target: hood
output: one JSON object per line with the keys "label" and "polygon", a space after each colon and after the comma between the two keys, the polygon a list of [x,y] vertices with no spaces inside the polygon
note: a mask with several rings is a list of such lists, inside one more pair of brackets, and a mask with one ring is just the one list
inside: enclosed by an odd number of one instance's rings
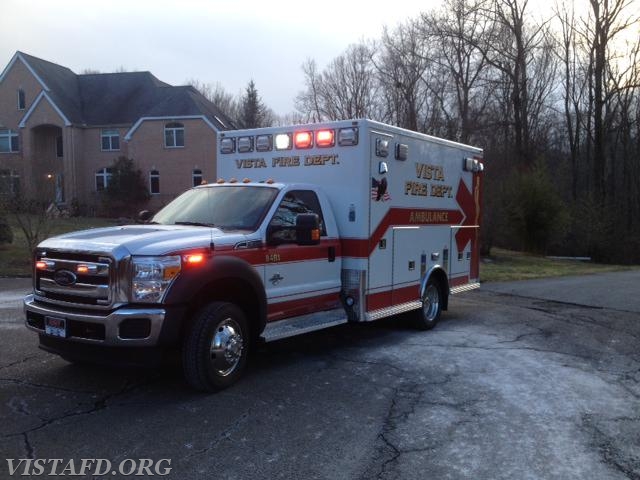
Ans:
{"label": "hood", "polygon": [[172,225],[132,225],[128,226],[111,227],[85,230],[52,237],[40,243],[38,249],[57,249],[78,252],[108,254],[119,257],[128,255],[161,255],[193,248],[208,248],[211,242],[220,245],[232,245],[246,240],[246,235],[236,232],[226,233],[216,228]]}

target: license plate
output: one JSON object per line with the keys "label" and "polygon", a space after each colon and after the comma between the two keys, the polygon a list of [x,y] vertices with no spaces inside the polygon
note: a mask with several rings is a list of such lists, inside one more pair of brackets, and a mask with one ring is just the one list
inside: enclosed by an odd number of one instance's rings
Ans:
{"label": "license plate", "polygon": [[64,338],[66,337],[66,322],[64,318],[54,317],[50,317],[46,316],[45,319],[45,334],[52,336]]}

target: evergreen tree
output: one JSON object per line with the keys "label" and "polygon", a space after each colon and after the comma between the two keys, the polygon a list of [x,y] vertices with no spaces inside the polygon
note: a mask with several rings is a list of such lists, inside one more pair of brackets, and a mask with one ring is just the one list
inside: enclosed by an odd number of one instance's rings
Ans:
{"label": "evergreen tree", "polygon": [[265,118],[266,108],[259,97],[257,89],[253,80],[251,80],[247,86],[244,95],[241,100],[241,116],[240,121],[243,128],[255,128],[265,126]]}
{"label": "evergreen tree", "polygon": [[121,156],[114,163],[112,167],[112,174],[107,187],[104,192],[106,205],[111,215],[131,216],[139,209],[150,199],[150,195],[145,178],[140,170],[135,168],[134,160]]}

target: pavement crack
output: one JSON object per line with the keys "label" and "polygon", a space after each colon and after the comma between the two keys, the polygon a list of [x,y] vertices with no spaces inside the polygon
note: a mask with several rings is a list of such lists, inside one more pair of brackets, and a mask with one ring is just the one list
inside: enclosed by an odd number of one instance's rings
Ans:
{"label": "pavement crack", "polygon": [[385,362],[377,361],[372,361],[359,359],[355,359],[343,357],[334,357],[335,360],[344,362],[349,363],[368,365],[380,367],[380,366],[384,367],[403,373],[407,373],[407,371],[393,364]]}
{"label": "pavement crack", "polygon": [[83,410],[79,410],[69,411],[52,418],[42,420],[40,424],[21,432],[17,432],[2,435],[0,438],[12,438],[18,436],[23,436],[43,429],[51,425],[62,422],[70,418],[92,414],[108,408],[108,402],[113,399],[119,396],[132,391],[150,382],[147,381],[136,383],[131,383],[126,379],[122,388],[115,392],[109,393],[95,400],[91,406]]}
{"label": "pavement crack", "polygon": [[519,342],[523,339],[529,337],[540,336],[544,338],[550,338],[553,334],[553,332],[541,329],[536,327],[537,332],[524,333],[519,335],[514,339],[510,340],[506,340],[497,342],[497,344],[502,344],[515,343]]}
{"label": "pavement crack", "polygon": [[401,455],[409,452],[409,450],[404,450],[393,442],[390,437],[398,428],[398,426],[409,419],[415,412],[415,408],[420,402],[423,394],[418,390],[419,384],[408,383],[400,386],[393,389],[393,394],[386,414],[383,420],[381,430],[377,437],[380,443],[376,449],[377,452],[374,458],[361,477],[363,480],[372,478],[381,479],[385,477],[393,467]]}
{"label": "pavement crack", "polygon": [[181,461],[186,461],[198,456],[205,454],[216,447],[222,442],[229,439],[233,433],[237,431],[243,425],[248,421],[251,414],[251,409],[248,409],[237,418],[226,428],[212,439],[206,447],[194,451],[182,458]]}
{"label": "pavement crack", "polygon": [[35,450],[30,441],[29,437],[28,432],[24,432],[20,435],[22,435],[24,443],[24,446],[26,454],[26,458],[31,459],[35,459]]}
{"label": "pavement crack", "polygon": [[25,363],[32,359],[37,357],[37,355],[31,355],[19,360],[15,361],[8,364],[2,365],[0,366],[0,370],[11,368],[11,367]]}
{"label": "pavement crack", "polygon": [[30,387],[33,388],[42,389],[65,392],[70,393],[89,394],[93,394],[94,392],[86,390],[73,389],[51,385],[45,384],[41,384],[20,379],[12,378],[0,378],[0,382],[10,383],[12,384]]}
{"label": "pavement crack", "polygon": [[582,418],[582,425],[593,434],[593,442],[598,449],[604,463],[613,469],[623,474],[628,480],[640,480],[640,459],[635,455],[628,455],[620,444],[620,439],[610,436],[597,426],[597,422],[607,422],[611,423],[628,422],[633,423],[640,422],[640,418],[636,417],[631,417],[597,418],[592,414],[585,414]]}
{"label": "pavement crack", "polygon": [[592,359],[589,356],[563,352],[555,350],[530,347],[504,347],[478,346],[462,344],[424,344],[412,342],[404,345],[432,348],[457,349],[484,350],[487,351],[498,351],[502,350],[507,351],[531,351],[539,353],[548,354],[550,353],[588,361]]}

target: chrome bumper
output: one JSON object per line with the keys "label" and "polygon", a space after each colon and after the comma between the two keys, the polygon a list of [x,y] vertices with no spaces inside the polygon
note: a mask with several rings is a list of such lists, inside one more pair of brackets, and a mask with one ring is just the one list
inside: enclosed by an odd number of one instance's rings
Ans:
{"label": "chrome bumper", "polygon": [[[67,336],[64,340],[69,341],[108,346],[154,346],[158,344],[160,334],[167,312],[161,308],[125,308],[119,309],[105,316],[73,313],[45,306],[36,303],[33,295],[28,295],[24,300],[24,309],[26,316],[25,324],[29,330],[45,335],[44,328],[37,328],[30,319],[36,317],[51,317],[64,318],[67,322],[71,321],[104,326],[104,339],[87,338],[73,335]],[[119,337],[120,324],[124,321],[133,318],[141,318],[148,319],[150,324],[149,334],[144,338],[123,338]]]}

